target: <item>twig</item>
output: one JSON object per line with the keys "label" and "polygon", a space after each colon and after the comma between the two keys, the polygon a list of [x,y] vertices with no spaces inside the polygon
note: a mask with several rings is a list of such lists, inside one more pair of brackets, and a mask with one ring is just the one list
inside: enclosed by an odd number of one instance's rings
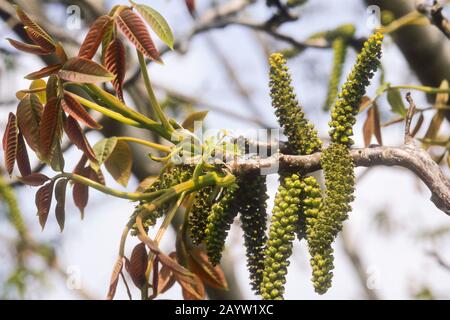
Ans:
{"label": "twig", "polygon": [[[394,147],[377,146],[372,148],[358,149],[351,150],[351,154],[354,160],[356,166],[365,167],[380,166],[398,166],[403,167],[411,171],[426,184],[432,194],[431,201],[441,210],[448,215],[450,215],[450,182],[447,176],[443,172],[440,167],[430,156],[427,152],[412,144]],[[270,170],[271,168],[290,169],[297,169],[305,173],[309,173],[317,171],[321,169],[320,159],[322,154],[320,152],[311,155],[303,156],[296,156],[279,154],[275,154],[270,157],[264,159],[238,160],[230,164],[236,174],[263,169]]]}
{"label": "twig", "polygon": [[437,1],[435,0],[431,6],[426,4],[425,2],[419,2],[416,6],[417,11],[427,16],[431,23],[441,30],[446,37],[450,39],[450,23],[446,17],[442,14],[443,9],[442,5]]}

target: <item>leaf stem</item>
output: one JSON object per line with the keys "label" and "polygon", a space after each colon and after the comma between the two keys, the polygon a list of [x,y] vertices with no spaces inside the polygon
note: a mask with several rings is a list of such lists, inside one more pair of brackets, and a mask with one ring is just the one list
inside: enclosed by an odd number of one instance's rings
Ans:
{"label": "leaf stem", "polygon": [[405,89],[416,90],[424,92],[428,94],[448,93],[450,93],[450,89],[448,88],[436,88],[427,86],[413,85],[398,85],[396,86],[391,86],[386,89],[386,91],[390,90],[391,89]]}
{"label": "leaf stem", "polygon": [[137,53],[142,74],[147,91],[151,106],[161,122],[163,126],[168,132],[173,133],[174,129],[170,123],[169,120],[163,111],[155,95],[150,79],[147,67],[144,56],[141,52],[137,50]]}
{"label": "leaf stem", "polygon": [[131,142],[139,144],[158,150],[167,153],[171,153],[173,148],[159,144],[144,140],[132,137],[117,137],[117,139],[122,141]]}

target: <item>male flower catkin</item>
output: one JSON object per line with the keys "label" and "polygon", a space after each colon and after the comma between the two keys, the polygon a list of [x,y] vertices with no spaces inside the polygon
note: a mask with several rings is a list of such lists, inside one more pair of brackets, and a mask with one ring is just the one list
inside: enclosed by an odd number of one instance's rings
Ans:
{"label": "male flower catkin", "polygon": [[267,217],[266,208],[266,202],[268,198],[267,194],[266,177],[253,173],[241,177],[240,189],[238,193],[240,209],[240,218],[244,235],[244,242],[246,247],[247,265],[250,275],[250,279],[253,290],[259,294],[262,280],[262,275],[264,267],[264,250],[267,239],[266,232]]}
{"label": "male flower catkin", "polygon": [[301,190],[301,180],[299,175],[294,174],[285,178],[280,185],[275,199],[268,240],[265,254],[263,280],[261,287],[261,294],[264,300],[283,300],[284,286],[286,282],[287,269],[289,265],[288,260],[292,253],[293,243],[295,237],[295,233],[299,218],[299,210]]}
{"label": "male flower catkin", "polygon": [[369,38],[361,52],[358,56],[356,64],[343,87],[332,113],[332,120],[329,125],[333,128],[330,132],[332,143],[324,152],[321,159],[321,163],[325,177],[326,192],[321,209],[307,236],[311,257],[311,265],[313,269],[313,282],[316,292],[323,294],[331,287],[333,264],[333,254],[332,243],[342,228],[343,222],[348,218],[348,214],[351,210],[350,204],[353,200],[355,180],[354,173],[354,163],[348,149],[353,143],[350,137],[353,133],[352,127],[356,122],[355,117],[359,110],[359,103],[371,78],[378,65],[381,54],[381,44],[383,36],[378,33]]}
{"label": "male flower catkin", "polygon": [[206,187],[197,192],[195,197],[189,218],[189,224],[190,236],[192,241],[196,246],[202,243],[206,236],[205,229],[206,231],[207,221],[208,217],[211,210],[212,203],[213,189],[212,187]]}
{"label": "male flower catkin", "polygon": [[322,144],[315,131],[313,125],[309,123],[305,117],[304,113],[300,106],[291,83],[292,81],[283,55],[279,53],[275,53],[270,56],[269,62],[270,64],[270,93],[272,100],[272,104],[274,108],[280,124],[284,128],[284,132],[288,139],[288,143],[292,152],[299,155],[311,154],[321,149]]}
{"label": "male flower catkin", "polygon": [[235,200],[237,191],[240,187],[236,184],[232,184],[223,190],[222,194],[217,202],[213,204],[212,208],[207,220],[207,224],[205,232],[206,236],[206,248],[209,260],[213,265],[219,265],[225,245],[225,241],[232,223],[238,212],[239,208]]}
{"label": "male flower catkin", "polygon": [[376,33],[369,38],[364,44],[362,51],[358,56],[357,61],[346,81],[343,85],[337,101],[331,113],[332,120],[328,123],[331,127],[330,136],[333,142],[339,143],[350,146],[354,143],[350,137],[354,134],[352,128],[356,121],[355,117],[359,111],[359,106],[361,99],[365,93],[366,87],[370,84],[369,80],[373,77],[374,73],[378,67],[381,56],[381,48],[383,37],[381,33]]}
{"label": "male flower catkin", "polygon": [[[186,165],[182,166],[175,166],[165,169],[161,174],[145,192],[145,193],[149,193],[154,192],[165,189],[170,188],[180,183],[188,181],[192,176],[192,167]],[[171,203],[167,202],[160,207],[153,211],[145,215],[145,219],[143,220],[143,224],[145,228],[149,228],[154,226],[159,218],[163,217],[168,211],[170,209]],[[135,216],[141,214],[147,210],[148,203],[142,200],[136,208],[133,214]],[[137,226],[134,225],[131,232],[134,235],[138,234]]]}
{"label": "male flower catkin", "polygon": [[354,186],[355,181],[354,172],[354,164],[346,146],[341,144],[333,143],[330,147],[325,150],[321,162],[325,177],[326,194],[323,200],[323,204],[316,219],[307,228],[307,237],[311,259],[311,264],[313,271],[313,284],[317,293],[323,294],[331,287],[333,264],[333,252],[332,245],[338,233],[342,230],[343,222],[348,218],[348,214],[351,210],[350,204],[353,200]]}

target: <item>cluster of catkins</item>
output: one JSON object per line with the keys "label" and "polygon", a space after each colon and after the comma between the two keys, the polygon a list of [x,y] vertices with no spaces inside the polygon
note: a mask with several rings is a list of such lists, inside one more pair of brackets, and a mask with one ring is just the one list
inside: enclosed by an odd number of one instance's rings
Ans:
{"label": "cluster of catkins", "polygon": [[[288,266],[295,234],[300,239],[306,238],[311,256],[312,280],[317,293],[323,294],[331,287],[333,264],[333,250],[332,245],[351,209],[350,204],[353,200],[354,186],[354,164],[348,149],[352,144],[353,127],[361,99],[369,82],[378,66],[381,52],[382,35],[378,33],[373,35],[366,41],[354,67],[343,86],[331,114],[330,129],[331,145],[323,152],[321,163],[324,172],[326,189],[323,196],[319,185],[314,177],[306,177],[300,172],[280,172],[281,182],[275,201],[264,262],[263,281],[260,286],[263,299],[282,299]],[[270,84],[272,101],[281,126],[283,127],[288,140],[288,144],[293,154],[306,155],[320,150],[321,144],[313,127],[306,119],[295,97],[284,58],[279,54],[273,54],[270,58]]]}
{"label": "cluster of catkins", "polygon": [[[352,144],[353,127],[361,99],[369,82],[378,66],[381,53],[382,35],[378,33],[373,35],[366,41],[354,67],[343,86],[331,113],[330,129],[331,145],[323,151],[321,163],[325,179],[325,193],[314,177],[306,176],[303,172],[286,169],[280,172],[280,184],[276,196],[268,233],[266,235],[267,223],[266,203],[267,197],[266,177],[256,172],[249,172],[238,175],[236,182],[226,188],[206,187],[196,192],[188,218],[189,235],[194,245],[204,245],[211,263],[215,265],[220,262],[228,232],[236,216],[240,215],[246,249],[247,263],[253,290],[265,299],[283,299],[287,272],[295,238],[306,239],[311,257],[312,279],[316,292],[323,294],[330,288],[333,274],[333,250],[332,245],[351,209],[350,204],[353,200],[354,186],[354,164],[349,149]],[[270,56],[270,93],[275,112],[288,140],[288,148],[293,155],[307,155],[322,151],[322,144],[313,125],[307,120],[294,92],[290,75],[283,54],[276,53]],[[155,191],[168,188],[192,178],[193,168],[188,166],[173,166],[165,170],[147,192]],[[165,205],[146,215],[144,221],[145,227],[153,226],[158,218],[162,217],[168,211],[169,205]],[[135,215],[145,211],[148,204],[144,202],[138,205]]]}

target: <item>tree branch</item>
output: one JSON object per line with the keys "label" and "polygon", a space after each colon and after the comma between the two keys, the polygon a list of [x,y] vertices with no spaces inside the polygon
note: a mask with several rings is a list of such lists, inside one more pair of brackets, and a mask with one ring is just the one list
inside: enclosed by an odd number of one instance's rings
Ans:
{"label": "tree branch", "polygon": [[[408,144],[400,147],[389,147],[377,146],[370,148],[351,150],[351,154],[354,160],[356,166],[362,167],[383,166],[398,166],[403,167],[411,171],[419,178],[423,181],[432,193],[431,200],[438,208],[448,215],[450,215],[450,180],[443,172],[438,164],[434,162],[428,153],[412,144]],[[272,168],[289,169],[298,169],[305,173],[309,173],[317,171],[321,169],[321,153],[317,153],[305,156],[293,156],[278,153],[264,159],[255,159],[242,161],[238,160],[230,164],[234,172],[238,175],[243,172],[264,169],[269,170]]]}

